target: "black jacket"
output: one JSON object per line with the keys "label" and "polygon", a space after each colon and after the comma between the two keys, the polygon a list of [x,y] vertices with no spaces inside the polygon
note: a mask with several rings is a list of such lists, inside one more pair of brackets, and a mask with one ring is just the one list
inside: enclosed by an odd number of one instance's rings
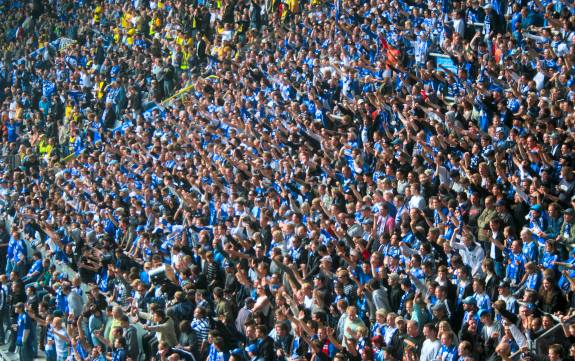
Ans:
{"label": "black jacket", "polygon": [[258,355],[265,361],[271,361],[275,360],[275,355],[274,340],[270,337],[266,335],[260,342],[258,348]]}

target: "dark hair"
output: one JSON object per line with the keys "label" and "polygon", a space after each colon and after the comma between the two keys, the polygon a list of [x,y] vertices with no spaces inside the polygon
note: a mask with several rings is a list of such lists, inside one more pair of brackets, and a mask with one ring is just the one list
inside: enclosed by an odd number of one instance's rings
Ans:
{"label": "dark hair", "polygon": [[122,336],[119,337],[115,340],[120,343],[121,346],[125,347],[126,345],[126,339]]}
{"label": "dark hair", "polygon": [[154,314],[158,316],[163,320],[166,318],[166,314],[163,309],[162,309],[159,308],[154,311]]}
{"label": "dark hair", "polygon": [[437,329],[435,325],[432,323],[426,323],[424,326],[424,328],[428,328],[430,332],[431,331],[437,333]]}

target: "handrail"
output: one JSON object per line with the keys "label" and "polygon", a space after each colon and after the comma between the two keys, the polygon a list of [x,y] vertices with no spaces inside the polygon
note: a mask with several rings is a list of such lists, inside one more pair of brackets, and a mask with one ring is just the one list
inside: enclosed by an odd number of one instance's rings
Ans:
{"label": "handrail", "polygon": [[[557,328],[562,328],[564,324],[570,323],[574,321],[575,321],[575,315],[570,318],[562,322],[556,324],[552,327],[536,338],[532,343],[532,347],[530,347],[530,351],[534,351],[537,353],[539,352],[538,347],[538,342],[542,341],[544,338],[551,334],[551,333],[556,332]],[[562,343],[558,340],[556,341],[559,341],[555,343]]]}
{"label": "handrail", "polygon": [[[564,322],[565,323],[569,323],[575,321],[575,315],[570,318],[562,323],[558,323],[556,324],[548,330],[546,331],[535,339],[530,342],[528,342],[528,346],[529,352],[533,352],[537,353],[538,352],[537,347],[537,342],[557,330],[557,328],[563,327]],[[524,352],[520,349],[510,355],[509,358],[513,360],[517,359]]]}

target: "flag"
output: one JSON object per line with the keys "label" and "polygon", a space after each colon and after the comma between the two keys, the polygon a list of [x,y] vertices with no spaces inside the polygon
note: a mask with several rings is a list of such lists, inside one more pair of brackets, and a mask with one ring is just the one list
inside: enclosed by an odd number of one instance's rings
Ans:
{"label": "flag", "polygon": [[127,132],[132,125],[132,124],[131,120],[127,119],[125,119],[122,123],[121,125],[120,125],[111,131],[114,132],[120,132],[120,134],[125,134],[125,132]]}
{"label": "flag", "polygon": [[147,121],[151,121],[152,120],[153,112],[156,108],[159,112],[160,118],[164,118],[166,113],[164,109],[156,104],[154,103],[155,104],[141,114],[143,115],[143,116]]}
{"label": "flag", "polygon": [[74,101],[76,103],[80,102],[85,100],[85,95],[82,91],[76,90],[72,90],[68,92],[68,94]]}
{"label": "flag", "polygon": [[67,56],[69,55],[65,56],[65,60],[68,65],[72,68],[76,68],[78,64],[78,61],[75,57],[71,56]]}
{"label": "flag", "polygon": [[84,150],[82,140],[80,136],[76,136],[73,143],[74,155],[77,156]]}
{"label": "flag", "polygon": [[43,96],[48,97],[49,97],[54,93],[56,89],[56,85],[52,82],[48,80],[44,80],[43,82],[42,89]]}

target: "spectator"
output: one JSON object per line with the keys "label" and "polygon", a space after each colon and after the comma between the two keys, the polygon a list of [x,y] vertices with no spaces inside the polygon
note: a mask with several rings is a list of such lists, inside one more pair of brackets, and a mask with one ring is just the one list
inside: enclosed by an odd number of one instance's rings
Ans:
{"label": "spectator", "polygon": [[[185,1],[20,1],[0,1],[2,40],[0,63],[0,256],[6,273],[0,276],[0,334],[16,323],[7,340],[14,349],[20,329],[31,352],[18,351],[24,360],[44,349],[48,359],[175,360],[359,360],[508,360],[513,352],[545,343],[537,338],[572,322],[574,265],[573,249],[574,153],[573,5],[569,2],[434,1]],[[559,346],[536,351],[553,360],[565,357],[571,334],[552,336]]]}

